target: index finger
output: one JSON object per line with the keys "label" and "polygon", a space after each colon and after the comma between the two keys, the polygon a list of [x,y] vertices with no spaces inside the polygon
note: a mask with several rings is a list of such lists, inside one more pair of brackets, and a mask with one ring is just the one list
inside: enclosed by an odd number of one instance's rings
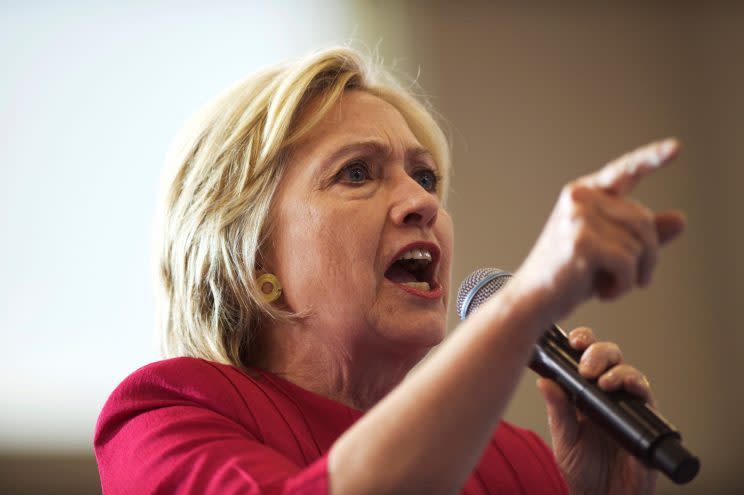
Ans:
{"label": "index finger", "polygon": [[597,187],[609,193],[617,195],[624,195],[631,191],[641,179],[660,168],[674,156],[679,148],[679,142],[673,138],[668,138],[642,147],[630,152],[611,162],[594,174],[585,177],[580,181],[589,186]]}

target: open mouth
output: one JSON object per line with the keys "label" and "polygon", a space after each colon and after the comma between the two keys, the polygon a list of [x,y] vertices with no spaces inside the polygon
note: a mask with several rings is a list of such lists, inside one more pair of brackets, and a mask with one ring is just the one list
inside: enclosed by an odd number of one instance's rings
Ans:
{"label": "open mouth", "polygon": [[405,248],[402,252],[398,254],[395,260],[384,274],[387,279],[406,288],[411,289],[416,292],[428,293],[439,288],[438,284],[434,278],[437,261],[438,261],[439,253],[435,246],[419,244],[413,247],[409,246]]}

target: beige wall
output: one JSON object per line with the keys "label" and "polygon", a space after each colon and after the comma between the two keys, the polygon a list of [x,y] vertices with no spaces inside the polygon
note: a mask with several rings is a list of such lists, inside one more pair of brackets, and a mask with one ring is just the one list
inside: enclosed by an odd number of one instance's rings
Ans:
{"label": "beige wall", "polygon": [[[450,125],[454,140],[455,172],[449,206],[456,223],[455,283],[481,265],[516,270],[539,232],[563,183],[638,145],[668,135],[680,137],[684,151],[673,166],[645,182],[634,195],[654,208],[680,207],[686,211],[690,225],[684,237],[665,250],[652,287],[611,303],[589,303],[562,324],[567,329],[585,323],[603,337],[620,343],[626,357],[649,375],[664,414],[680,429],[688,446],[701,456],[703,469],[694,484],[679,488],[664,480],[658,493],[735,493],[744,488],[739,464],[744,460],[744,423],[738,409],[741,387],[739,365],[744,355],[744,329],[741,324],[741,264],[736,257],[742,247],[742,208],[737,194],[744,179],[744,9],[732,3],[663,4],[604,7],[547,3],[543,6],[496,6],[491,2],[408,2],[393,26],[406,29],[411,73],[420,65],[420,81]],[[547,439],[544,408],[534,386],[534,375],[527,373],[506,418],[540,432]],[[393,2],[369,2],[367,8],[380,12]],[[384,25],[376,35],[386,38]]]}

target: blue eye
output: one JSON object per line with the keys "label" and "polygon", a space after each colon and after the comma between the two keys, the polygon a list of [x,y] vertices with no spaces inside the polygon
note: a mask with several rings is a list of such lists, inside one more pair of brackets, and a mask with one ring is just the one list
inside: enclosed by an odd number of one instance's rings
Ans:
{"label": "blue eye", "polygon": [[371,178],[367,164],[362,161],[356,160],[343,167],[341,171],[336,176],[342,181],[354,184],[362,184]]}
{"label": "blue eye", "polygon": [[438,176],[433,170],[429,169],[421,169],[414,172],[412,176],[426,191],[431,192],[436,192],[439,180]]}

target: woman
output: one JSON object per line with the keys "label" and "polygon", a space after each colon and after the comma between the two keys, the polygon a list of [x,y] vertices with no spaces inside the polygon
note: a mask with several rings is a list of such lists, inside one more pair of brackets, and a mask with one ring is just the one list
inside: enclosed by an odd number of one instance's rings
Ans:
{"label": "woman", "polygon": [[[683,217],[677,212],[658,214],[624,198],[636,182],[672,157],[678,145],[670,140],[647,146],[565,187],[535,247],[507,287],[479,308],[425,363],[408,373],[445,335],[453,236],[452,221],[443,207],[450,161],[444,136],[426,108],[352,50],[338,47],[261,73],[233,87],[195,117],[170,160],[173,170],[163,208],[161,263],[164,349],[171,358],[139,369],[119,386],[101,412],[94,441],[104,493],[653,493],[656,476],[617,447],[576,412],[559,387],[546,379],[537,382],[547,402],[554,454],[535,435],[500,420],[538,337],[549,322],[561,319],[589,297],[613,298],[650,281],[659,246],[683,230]],[[579,371],[607,390],[625,389],[650,401],[649,384],[638,370],[624,363],[616,344],[596,341],[590,329],[580,327],[569,334],[572,347],[585,350]]]}

